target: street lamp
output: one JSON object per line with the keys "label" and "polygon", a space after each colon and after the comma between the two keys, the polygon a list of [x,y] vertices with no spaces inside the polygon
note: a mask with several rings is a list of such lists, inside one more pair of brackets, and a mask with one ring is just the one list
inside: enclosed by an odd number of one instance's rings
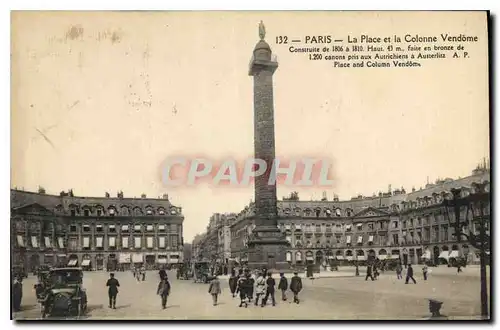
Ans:
{"label": "street lamp", "polygon": [[[455,218],[454,227],[457,240],[459,245],[463,236],[472,246],[480,251],[480,272],[481,286],[480,290],[481,302],[481,314],[484,318],[488,318],[488,298],[486,268],[486,256],[488,251],[490,251],[491,241],[490,235],[487,231],[490,220],[490,213],[489,209],[490,203],[490,184],[487,182],[480,184],[473,184],[473,191],[469,192],[464,189],[452,189],[451,194],[443,202],[449,222],[451,225],[450,211],[454,212]],[[467,227],[469,220],[472,220],[472,228],[468,228],[468,233],[464,232],[464,228]],[[460,212],[465,209],[465,216],[462,222],[460,218]],[[474,228],[477,223],[479,227],[479,234],[476,234]]]}

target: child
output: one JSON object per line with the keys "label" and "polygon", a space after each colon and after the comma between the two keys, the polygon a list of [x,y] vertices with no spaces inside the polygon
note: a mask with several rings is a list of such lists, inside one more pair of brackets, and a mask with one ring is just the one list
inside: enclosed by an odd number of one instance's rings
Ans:
{"label": "child", "polygon": [[422,267],[423,275],[424,280],[428,280],[427,279],[428,268],[427,265],[424,265],[423,269]]}

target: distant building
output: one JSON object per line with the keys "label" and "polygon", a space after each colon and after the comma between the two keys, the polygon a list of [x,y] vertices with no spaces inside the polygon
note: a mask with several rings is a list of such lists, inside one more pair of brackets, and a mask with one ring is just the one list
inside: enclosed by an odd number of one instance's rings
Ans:
{"label": "distant building", "polygon": [[[290,244],[286,254],[286,259],[291,265],[324,264],[331,260],[365,261],[370,258],[389,259],[400,259],[407,263],[421,263],[424,258],[432,260],[437,264],[444,263],[463,256],[466,251],[470,252],[467,256],[469,263],[476,263],[479,258],[477,252],[463,240],[459,246],[453,232],[454,214],[450,220],[442,203],[444,194],[454,188],[470,188],[475,183],[491,182],[489,170],[485,168],[477,168],[470,177],[454,180],[450,179],[440,180],[424,189],[407,193],[403,188],[369,197],[357,196],[347,201],[334,200],[302,201],[297,198],[289,198],[278,202],[278,223]],[[230,257],[242,263],[247,262],[248,254],[247,242],[255,226],[254,203],[249,203],[230,224]],[[468,228],[477,233],[477,225],[470,220]]]}
{"label": "distant building", "polygon": [[75,197],[72,192],[62,193],[58,196],[24,191],[13,189],[11,193],[11,239],[13,264],[24,266],[27,270],[31,270],[43,264],[66,266],[79,266],[96,270],[107,270],[125,269],[143,264],[150,269],[165,264],[175,264],[183,261],[183,220],[182,209],[170,203],[167,195],[156,199],[148,198],[143,194],[141,198],[124,198],[122,192],[116,197],[93,197]]}

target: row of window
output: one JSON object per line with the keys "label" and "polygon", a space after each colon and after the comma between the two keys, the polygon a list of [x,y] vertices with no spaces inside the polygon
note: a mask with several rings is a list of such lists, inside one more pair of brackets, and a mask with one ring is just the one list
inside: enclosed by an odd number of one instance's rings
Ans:
{"label": "row of window", "polygon": [[[122,249],[133,248],[167,248],[167,236],[160,236],[158,237],[131,237],[121,237],[121,241],[114,237],[107,237],[107,248],[114,249],[121,247]],[[31,236],[27,243],[22,235],[17,235],[16,239],[18,247],[45,248],[56,248],[65,249],[65,242],[63,237],[57,237],[54,243],[51,238],[47,236],[40,242],[38,236]],[[93,241],[92,247],[103,250],[105,247],[104,245],[105,237],[99,236],[92,240],[91,237],[83,236],[81,242],[82,249],[91,249],[91,241]],[[79,240],[76,238],[68,238],[68,248],[71,250],[77,250],[79,246]],[[176,249],[179,244],[179,240],[177,236],[170,236],[170,246]],[[120,246],[118,246],[117,242],[121,242]]]}
{"label": "row of window", "polygon": [[[162,207],[155,210],[153,207],[146,207],[144,213],[141,208],[137,207],[132,208],[132,212],[129,207],[122,207],[119,211],[115,208],[111,207],[106,210],[101,207],[96,208],[94,213],[91,208],[85,206],[81,208],[74,205],[70,205],[69,208],[71,216],[84,216],[86,217],[95,216],[99,217],[104,216],[127,216],[134,215],[138,216],[147,215],[153,216],[154,215],[175,215],[180,214],[180,208],[173,207],[168,210]],[[55,209],[59,212],[63,212],[62,206]]]}
{"label": "row of window", "polygon": [[[154,232],[156,228],[157,232],[166,232],[167,230],[173,232],[177,232],[180,227],[176,224],[172,224],[166,225],[162,224],[158,225],[137,225],[139,224],[131,225],[123,225],[119,226],[115,225],[108,225],[96,224],[95,227],[88,225],[81,225],[81,230],[84,232],[91,232],[94,227],[96,232],[104,232],[106,228],[108,233],[116,233],[119,231],[124,233],[131,232],[140,232],[144,231],[149,232]],[[69,232],[77,232],[79,227],[74,224],[69,226]]]}

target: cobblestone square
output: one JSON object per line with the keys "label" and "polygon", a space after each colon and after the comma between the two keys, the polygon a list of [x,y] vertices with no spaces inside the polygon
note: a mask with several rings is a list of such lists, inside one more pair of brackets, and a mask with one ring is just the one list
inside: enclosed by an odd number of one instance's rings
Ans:
{"label": "cobblestone square", "polygon": [[[427,281],[423,281],[421,275],[416,271],[417,284],[404,285],[404,280],[397,280],[394,272],[384,272],[377,281],[365,281],[363,268],[359,277],[355,278],[353,268],[347,268],[329,274],[336,277],[325,277],[312,280],[303,278],[304,287],[299,305],[278,300],[276,306],[257,307],[251,304],[246,308],[239,308],[239,299],[232,297],[229,291],[227,279],[221,277],[222,291],[218,306],[212,306],[211,298],[207,291],[209,285],[196,283],[191,280],[176,280],[174,271],[168,274],[173,288],[165,311],[161,309],[160,298],[156,294],[158,274],[152,271],[148,272],[145,281],[137,282],[130,272],[117,272],[116,277],[120,282],[120,291],[118,295],[116,311],[108,308],[107,290],[105,284],[109,275],[105,272],[87,272],[84,276],[84,286],[87,290],[89,302],[88,313],[81,319],[112,319],[135,320],[182,319],[186,320],[203,319],[279,319],[283,320],[298,319],[412,319],[417,320],[429,318],[428,299],[435,299],[443,301],[442,314],[451,319],[477,319],[480,313],[479,286],[479,269],[475,267],[466,268],[463,273],[456,274],[456,269],[444,267],[434,268]],[[40,309],[36,302],[33,286],[36,280],[33,275],[24,281],[22,311],[14,314],[14,319],[36,319],[40,317]],[[290,298],[292,293],[286,292]]]}

